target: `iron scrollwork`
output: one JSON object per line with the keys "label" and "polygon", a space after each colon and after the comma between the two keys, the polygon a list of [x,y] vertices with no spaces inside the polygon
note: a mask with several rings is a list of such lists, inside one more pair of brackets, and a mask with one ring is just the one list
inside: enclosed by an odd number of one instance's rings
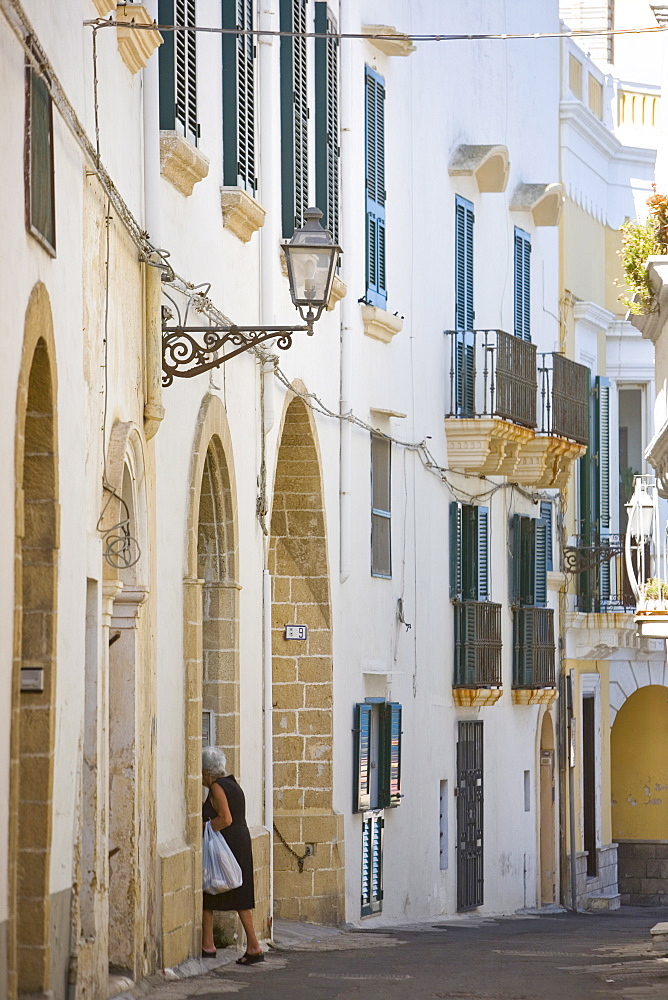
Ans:
{"label": "iron scrollwork", "polygon": [[573,575],[586,572],[601,564],[609,561],[613,558],[623,555],[625,550],[625,541],[624,536],[612,535],[592,540],[582,541],[581,545],[564,547],[563,551],[565,572]]}
{"label": "iron scrollwork", "polygon": [[[286,350],[292,346],[292,335],[296,332],[310,330],[307,326],[242,327],[233,325],[228,327],[207,326],[203,327],[188,327],[176,326],[169,328],[163,326],[163,387],[171,386],[175,377],[190,378],[220,366],[232,358],[269,340],[274,339],[276,348]],[[197,339],[196,334],[201,335],[201,342]],[[235,348],[226,352],[225,347]]]}

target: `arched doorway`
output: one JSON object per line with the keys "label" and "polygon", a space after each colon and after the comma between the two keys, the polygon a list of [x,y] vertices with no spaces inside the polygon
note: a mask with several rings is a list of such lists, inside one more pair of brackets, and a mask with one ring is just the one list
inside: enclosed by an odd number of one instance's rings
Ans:
{"label": "arched doorway", "polygon": [[[276,916],[323,923],[335,923],[343,916],[343,817],[334,814],[332,800],[333,729],[332,724],[332,640],[326,529],[319,456],[310,413],[301,398],[294,398],[286,409],[276,469],[272,509],[269,566],[273,590],[272,597],[274,816],[277,833],[274,849],[274,893]],[[307,625],[307,639],[294,640],[286,638],[285,626],[289,624]],[[309,847],[312,853],[300,866],[283,841],[299,856]]]}
{"label": "arched doorway", "polygon": [[639,688],[622,704],[617,713],[611,731],[611,770],[612,836],[618,844],[619,890],[624,904],[658,906],[668,894],[668,879],[665,875],[665,855],[668,826],[668,688],[655,684]]}
{"label": "arched doorway", "polygon": [[549,713],[545,712],[542,720],[540,742],[540,787],[539,791],[540,803],[540,889],[541,905],[548,905],[555,902],[556,884],[555,812],[555,752],[553,723]]}
{"label": "arched doorway", "polygon": [[15,615],[10,790],[10,902],[9,981],[10,997],[22,993],[45,993],[52,988],[53,965],[50,904],[50,864],[55,726],[58,521],[57,514],[58,481],[55,373],[53,367],[53,342],[50,306],[45,288],[39,284],[33,291],[26,317],[26,338],[17,399],[16,478]]}

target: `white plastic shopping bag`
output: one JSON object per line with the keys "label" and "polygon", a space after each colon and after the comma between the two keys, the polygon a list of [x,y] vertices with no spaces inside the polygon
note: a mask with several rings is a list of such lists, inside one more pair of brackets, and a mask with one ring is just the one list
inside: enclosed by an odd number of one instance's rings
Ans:
{"label": "white plastic shopping bag", "polygon": [[212,894],[219,894],[237,888],[242,884],[243,878],[241,868],[221,832],[211,830],[211,822],[207,822],[204,830],[202,864],[203,872],[203,891]]}

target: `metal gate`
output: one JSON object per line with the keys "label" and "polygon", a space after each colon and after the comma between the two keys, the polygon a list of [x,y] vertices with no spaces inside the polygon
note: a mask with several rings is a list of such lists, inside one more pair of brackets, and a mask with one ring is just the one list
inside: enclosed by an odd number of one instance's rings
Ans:
{"label": "metal gate", "polygon": [[483,904],[483,722],[459,722],[458,727],[457,764],[457,906],[460,911],[477,907]]}

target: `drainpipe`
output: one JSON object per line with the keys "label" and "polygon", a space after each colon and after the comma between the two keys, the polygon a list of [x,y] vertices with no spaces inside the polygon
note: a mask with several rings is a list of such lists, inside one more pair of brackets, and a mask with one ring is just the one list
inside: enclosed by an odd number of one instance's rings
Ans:
{"label": "drainpipe", "polygon": [[[277,289],[279,256],[281,188],[279,147],[280,139],[277,111],[280,80],[279,41],[274,36],[259,36],[257,44],[259,88],[259,152],[258,175],[261,179],[261,199],[266,206],[272,206],[259,233],[260,281],[260,321],[264,326],[276,321],[275,313],[279,290]],[[268,538],[265,534],[264,544],[263,597],[264,779],[264,824],[269,836],[269,916],[270,938],[273,939],[274,878],[273,840],[273,687],[272,664],[272,581],[268,566]],[[266,450],[267,437],[274,424],[274,362],[270,361],[261,366],[263,457]],[[261,0],[257,26],[268,31],[277,31],[279,26],[276,0]]]}
{"label": "drainpipe", "polygon": [[[340,206],[346,206],[346,192],[354,190],[353,119],[351,103],[352,89],[350,82],[353,78],[352,54],[353,46],[345,43],[340,46],[341,59],[340,70],[341,117],[340,140]],[[340,424],[340,466],[339,471],[340,493],[340,582],[345,583],[349,577],[351,568],[352,451],[352,422],[341,419]],[[349,292],[340,302],[341,316],[340,351],[340,415],[344,417],[352,412],[352,372],[353,330],[357,304],[350,285]],[[341,32],[345,30],[343,23],[343,4],[339,4],[339,23]],[[345,216],[342,210],[341,229],[345,224]],[[344,256],[343,272],[346,276],[346,260]]]}
{"label": "drainpipe", "polygon": [[[160,246],[160,175],[158,50],[152,54],[142,73],[143,95],[144,197],[144,225],[154,246]],[[146,382],[144,412],[144,428],[146,440],[151,439],[156,434],[165,412],[162,403],[162,355],[161,310],[161,269],[155,265],[160,262],[156,259],[155,264],[145,264],[145,356]],[[158,21],[158,0],[145,0],[145,6],[152,19]]]}

